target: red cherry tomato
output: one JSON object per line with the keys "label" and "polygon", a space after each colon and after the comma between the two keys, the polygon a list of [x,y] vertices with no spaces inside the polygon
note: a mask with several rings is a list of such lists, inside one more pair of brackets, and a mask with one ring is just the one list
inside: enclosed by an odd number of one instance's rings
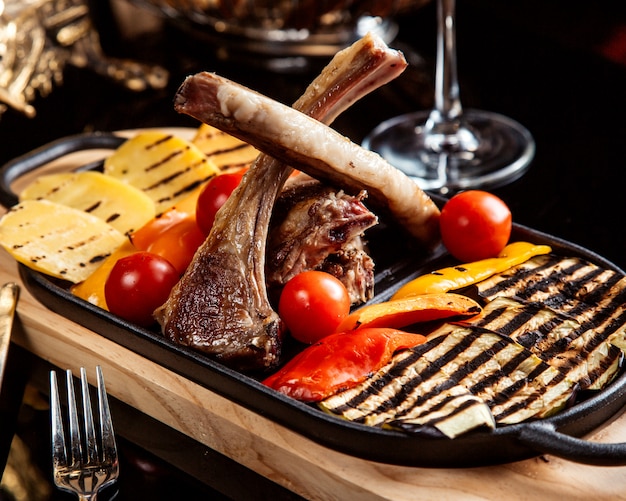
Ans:
{"label": "red cherry tomato", "polygon": [[509,241],[512,225],[512,217],[510,209],[500,198],[487,192],[478,190],[469,190],[453,196],[443,207],[440,218],[440,229],[443,242],[449,252],[456,258],[464,262],[470,262],[497,256]]}
{"label": "red cherry tomato", "polygon": [[105,296],[107,305],[110,311],[124,319],[142,326],[151,326],[155,321],[153,317],[154,310],[166,301],[172,288],[178,281],[179,275],[174,266],[162,257],[148,252],[137,252],[117,261],[113,267],[105,283]]}
{"label": "red cherry tomato", "polygon": [[340,322],[350,313],[350,297],[343,283],[333,276],[327,273],[319,271],[305,271],[295,276],[286,283],[279,300],[279,314],[293,337],[301,342],[311,344],[328,335],[334,333]]}
{"label": "red cherry tomato", "polygon": [[218,175],[210,179],[199,195],[196,208],[196,220],[198,225],[205,234],[208,235],[214,223],[216,213],[226,201],[239,184],[244,174],[244,170],[233,173],[226,173]]}

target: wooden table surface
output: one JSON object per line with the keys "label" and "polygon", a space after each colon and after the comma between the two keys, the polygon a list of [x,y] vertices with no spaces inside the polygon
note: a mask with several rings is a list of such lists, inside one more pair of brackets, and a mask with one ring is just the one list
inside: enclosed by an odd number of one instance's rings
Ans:
{"label": "wooden table surface", "polygon": [[[378,499],[515,500],[582,499],[607,500],[626,499],[626,467],[597,467],[574,463],[548,455],[506,465],[468,469],[435,469],[393,466],[360,459],[326,448],[235,403],[49,310],[29,293],[21,282],[15,261],[2,249],[0,253],[0,283],[15,282],[22,285],[18,309],[18,321],[12,341],[60,369],[70,369],[76,374],[81,366],[88,368],[90,380],[95,380],[94,366],[101,365],[106,377],[107,389],[112,396],[307,499]],[[590,435],[589,439],[609,443],[626,442],[626,413]]]}

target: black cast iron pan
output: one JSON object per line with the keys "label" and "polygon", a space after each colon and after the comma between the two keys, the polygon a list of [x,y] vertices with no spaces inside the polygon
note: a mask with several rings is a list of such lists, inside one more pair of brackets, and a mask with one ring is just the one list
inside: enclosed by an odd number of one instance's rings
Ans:
{"label": "black cast iron pan", "polygon": [[[601,391],[586,396],[571,407],[550,418],[497,428],[492,431],[475,431],[452,440],[425,434],[408,434],[371,427],[345,421],[321,412],[316,408],[289,398],[262,385],[257,378],[234,371],[191,349],[171,343],[157,332],[135,326],[72,295],[66,284],[19,265],[20,275],[29,291],[48,308],[165,367],[223,396],[332,449],[366,459],[391,464],[425,467],[472,467],[512,462],[548,453],[572,461],[595,465],[626,465],[626,443],[609,444],[592,442],[580,438],[619,414],[626,404],[626,373],[622,372],[610,385]],[[368,233],[372,254],[377,266],[376,287],[378,300],[386,300],[400,284],[428,270],[452,263],[442,248],[428,256],[412,251],[405,241],[399,241],[399,233],[382,225]],[[57,141],[16,159],[3,166],[0,172],[0,201],[8,208],[18,199],[11,187],[14,181],[55,159],[76,151],[117,147],[125,139],[109,134],[84,134]],[[579,256],[624,274],[618,267],[595,253],[574,244],[519,225],[514,225],[512,240],[523,240],[550,245],[555,252],[568,256]],[[82,168],[98,168],[95,163]]]}

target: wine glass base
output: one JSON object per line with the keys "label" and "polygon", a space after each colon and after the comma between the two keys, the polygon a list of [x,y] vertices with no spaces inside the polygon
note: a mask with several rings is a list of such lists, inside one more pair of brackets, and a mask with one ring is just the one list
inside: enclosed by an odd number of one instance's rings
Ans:
{"label": "wine glass base", "polygon": [[535,152],[535,143],[528,130],[515,121],[496,113],[470,109],[464,110],[462,121],[465,131],[473,133],[477,140],[476,148],[463,149],[451,136],[440,149],[433,149],[430,141],[426,141],[424,130],[431,112],[425,111],[406,114],[387,120],[374,129],[363,141],[363,147],[378,153],[390,163],[415,180],[422,189],[437,191],[444,194],[474,188],[491,188],[509,183],[519,178],[528,168]]}

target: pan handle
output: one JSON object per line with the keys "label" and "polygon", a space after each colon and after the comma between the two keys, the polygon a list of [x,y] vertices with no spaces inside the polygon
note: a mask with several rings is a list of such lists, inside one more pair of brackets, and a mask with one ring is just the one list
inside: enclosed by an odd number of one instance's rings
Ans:
{"label": "pan handle", "polygon": [[575,462],[591,465],[602,466],[626,466],[626,442],[620,443],[607,443],[593,442],[557,432],[553,424],[537,421],[538,422],[527,423],[518,436],[520,441],[538,451]]}
{"label": "pan handle", "polygon": [[18,197],[12,190],[11,186],[14,181],[24,175],[68,154],[80,151],[94,149],[116,149],[127,139],[110,133],[97,132],[78,134],[59,139],[42,146],[3,165],[0,171],[0,203],[7,208],[15,205],[18,201]]}

